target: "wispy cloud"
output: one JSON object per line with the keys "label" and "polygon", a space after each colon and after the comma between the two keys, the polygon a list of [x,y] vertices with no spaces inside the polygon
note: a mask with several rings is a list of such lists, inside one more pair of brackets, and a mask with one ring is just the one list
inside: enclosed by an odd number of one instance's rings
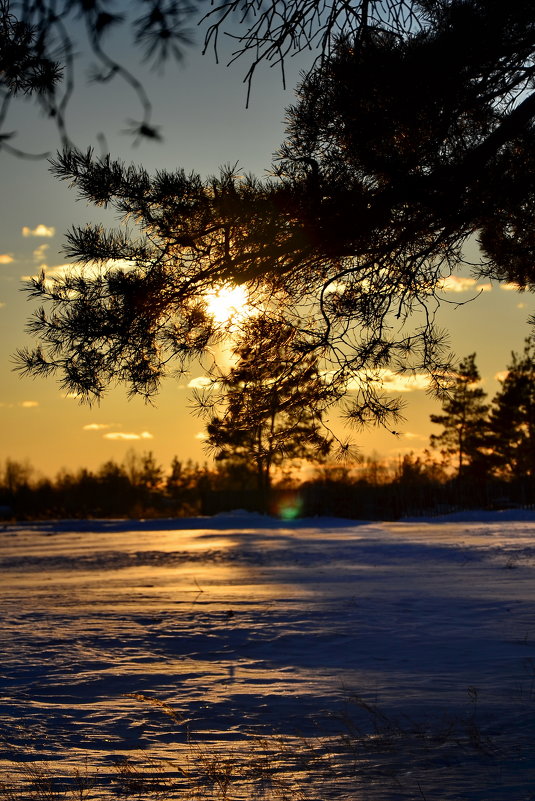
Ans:
{"label": "wispy cloud", "polygon": [[40,403],[37,401],[33,401],[27,400],[29,401],[20,401],[16,403],[10,402],[8,403],[4,402],[0,402],[0,408],[17,408],[15,407],[26,409],[30,409],[35,408],[40,406]]}
{"label": "wispy cloud", "polygon": [[[384,375],[383,382],[385,387],[388,391],[399,392],[409,392],[419,390],[427,390],[430,385],[430,377],[425,374],[403,375],[399,375],[392,373]],[[387,373],[390,371],[384,371]]]}
{"label": "wispy cloud", "polygon": [[55,235],[55,228],[52,226],[47,226],[43,224],[39,224],[33,230],[27,226],[23,226],[22,231],[23,237],[45,237],[50,238]]}
{"label": "wispy cloud", "polygon": [[207,434],[208,433],[200,431],[202,432],[197,432],[194,436],[195,439],[201,441],[207,440],[208,436]]}
{"label": "wispy cloud", "polygon": [[0,254],[0,264],[9,264],[13,262],[14,262],[14,257],[10,254]]}
{"label": "wispy cloud", "polygon": [[[110,260],[102,264],[91,262],[83,266],[77,264],[67,263],[48,266],[45,262],[39,264],[40,271],[44,271],[46,279],[58,278],[60,279],[69,274],[82,275],[86,278],[94,278],[100,275],[107,270],[113,268],[126,271],[131,270],[134,266],[132,262],[125,260]],[[43,244],[34,251],[34,256],[39,263],[41,260],[40,256],[45,257],[44,249],[48,248],[48,244]],[[31,276],[26,275],[20,278],[26,281],[39,277],[36,275]]]}
{"label": "wispy cloud", "polygon": [[213,386],[213,380],[205,376],[200,376],[198,377],[192,378],[189,382],[187,386],[188,388],[203,389]]}
{"label": "wispy cloud", "polygon": [[87,424],[83,426],[83,430],[88,431],[99,431],[108,429],[112,427],[112,424],[108,424],[90,423],[92,424]]}
{"label": "wispy cloud", "polygon": [[485,283],[479,284],[475,278],[452,275],[444,278],[438,283],[437,288],[446,292],[461,293],[470,291],[481,292],[492,291],[492,286],[489,282]]}
{"label": "wispy cloud", "polygon": [[500,289],[503,291],[521,291],[521,287],[517,283],[511,282],[503,282],[505,283],[500,283]]}
{"label": "wispy cloud", "polygon": [[43,243],[33,251],[33,256],[35,261],[40,263],[43,262],[46,256],[46,252],[50,247],[48,243]]}
{"label": "wispy cloud", "polygon": [[[386,368],[378,370],[372,383],[380,385],[388,392],[408,392],[420,390],[427,390],[430,385],[430,375],[417,373],[415,374],[399,375]],[[349,383],[348,390],[354,390],[359,389],[362,385],[357,377],[354,381]]]}
{"label": "wispy cloud", "polygon": [[[46,280],[55,277],[61,277],[67,273],[67,271],[72,271],[74,265],[68,264],[64,264],[49,266],[45,263],[39,263],[39,272],[44,271]],[[38,278],[37,274],[32,275],[22,275],[20,279],[26,281]],[[34,252],[34,256],[40,251],[40,247]],[[48,245],[43,246],[48,248]]]}
{"label": "wispy cloud", "polygon": [[140,433],[124,432],[109,432],[103,435],[104,439],[115,441],[125,441],[146,440],[150,440],[154,438],[150,432],[145,431]]}

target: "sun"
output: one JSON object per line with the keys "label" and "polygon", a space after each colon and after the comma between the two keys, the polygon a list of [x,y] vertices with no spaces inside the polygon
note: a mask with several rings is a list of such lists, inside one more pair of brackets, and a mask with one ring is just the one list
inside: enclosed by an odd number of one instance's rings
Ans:
{"label": "sun", "polygon": [[208,293],[206,297],[207,309],[208,312],[218,324],[224,325],[232,322],[237,318],[241,318],[249,315],[248,302],[248,294],[244,285],[226,285],[217,291]]}

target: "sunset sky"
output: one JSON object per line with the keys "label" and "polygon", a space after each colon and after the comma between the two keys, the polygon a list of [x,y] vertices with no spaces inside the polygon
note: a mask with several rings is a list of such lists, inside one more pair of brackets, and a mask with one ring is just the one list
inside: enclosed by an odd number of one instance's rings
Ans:
{"label": "sunset sky", "polygon": [[[207,457],[202,444],[203,421],[191,414],[189,383],[199,377],[200,370],[177,383],[169,379],[153,407],[140,400],[127,401],[125,389],[115,389],[96,407],[79,406],[77,399],[66,397],[54,380],[21,378],[12,371],[12,353],[30,341],[24,327],[34,305],[21,290],[24,277],[36,274],[42,266],[48,273],[66,264],[61,249],[68,226],[95,220],[97,215],[114,222],[77,199],[76,193],[49,175],[47,161],[24,161],[0,152],[2,183],[2,213],[0,217],[0,309],[1,431],[0,462],[8,457],[31,462],[41,474],[54,475],[60,468],[97,467],[107,459],[122,460],[128,449],[151,450],[166,468],[174,455],[203,462]],[[292,62],[287,71],[288,89],[284,92],[276,69],[261,72],[254,85],[249,109],[245,109],[246,91],[242,79],[247,67],[242,63],[230,69],[214,62],[213,55],[201,56],[199,47],[188,50],[185,66],[168,65],[164,74],[152,73],[132,62],[133,71],[144,81],[154,105],[154,123],[162,126],[164,143],[142,142],[136,146],[122,133],[139,111],[131,91],[117,84],[87,88],[81,79],[67,118],[71,136],[82,149],[92,144],[98,150],[97,134],[104,130],[111,155],[144,165],[149,170],[180,167],[209,175],[226,163],[238,163],[242,170],[262,175],[283,138],[285,107],[293,101],[292,88],[298,80],[299,64]],[[505,369],[512,350],[520,351],[530,330],[526,320],[534,310],[531,296],[484,281],[475,281],[464,271],[443,292],[447,301],[441,320],[451,333],[451,345],[460,358],[475,350],[485,389],[491,398],[499,386],[495,376]],[[416,382],[412,387],[402,386],[407,418],[398,437],[376,430],[355,437],[365,454],[375,452],[389,459],[411,450],[418,451],[425,447],[433,429],[428,417],[440,407]],[[19,131],[17,146],[33,152],[54,151],[59,143],[54,127],[26,101],[10,117],[5,129]],[[461,307],[456,305],[477,295],[481,296]]]}

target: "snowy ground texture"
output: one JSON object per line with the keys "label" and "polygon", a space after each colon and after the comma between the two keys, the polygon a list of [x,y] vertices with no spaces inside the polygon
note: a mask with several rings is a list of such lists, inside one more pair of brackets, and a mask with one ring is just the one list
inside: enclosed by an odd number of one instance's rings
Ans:
{"label": "snowy ground texture", "polygon": [[535,514],[525,512],[481,513],[384,524],[337,520],[278,521],[245,513],[193,520],[9,525],[1,532],[0,798],[146,799],[350,799],[354,801],[535,801]]}

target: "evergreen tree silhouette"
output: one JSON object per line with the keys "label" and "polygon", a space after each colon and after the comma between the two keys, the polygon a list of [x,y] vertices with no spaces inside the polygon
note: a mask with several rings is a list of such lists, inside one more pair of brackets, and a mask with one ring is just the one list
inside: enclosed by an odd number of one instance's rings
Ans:
{"label": "evergreen tree silhouette", "polygon": [[498,474],[509,479],[535,476],[535,342],[531,338],[526,340],[522,354],[512,353],[505,377],[501,381],[501,388],[493,399],[489,417],[490,438],[492,446],[492,462]]}
{"label": "evergreen tree silhouette", "polygon": [[216,453],[216,459],[243,463],[256,474],[257,488],[267,499],[271,486],[272,470],[285,460],[315,458],[320,459],[329,453],[334,440],[323,424],[323,413],[331,401],[333,389],[320,373],[317,358],[304,354],[299,362],[295,363],[294,341],[295,331],[283,325],[278,325],[275,337],[271,331],[268,339],[265,329],[267,322],[261,318],[249,320],[234,350],[236,362],[223,381],[213,405],[208,407],[207,444]]}
{"label": "evergreen tree silhouette", "polygon": [[457,476],[463,478],[469,467],[482,457],[482,450],[486,443],[486,417],[489,406],[485,403],[486,393],[478,384],[481,379],[476,365],[474,353],[464,358],[459,364],[450,391],[442,403],[443,414],[430,416],[431,422],[443,426],[443,431],[437,435],[431,435],[431,447],[440,449],[446,454],[455,458],[457,467]]}

